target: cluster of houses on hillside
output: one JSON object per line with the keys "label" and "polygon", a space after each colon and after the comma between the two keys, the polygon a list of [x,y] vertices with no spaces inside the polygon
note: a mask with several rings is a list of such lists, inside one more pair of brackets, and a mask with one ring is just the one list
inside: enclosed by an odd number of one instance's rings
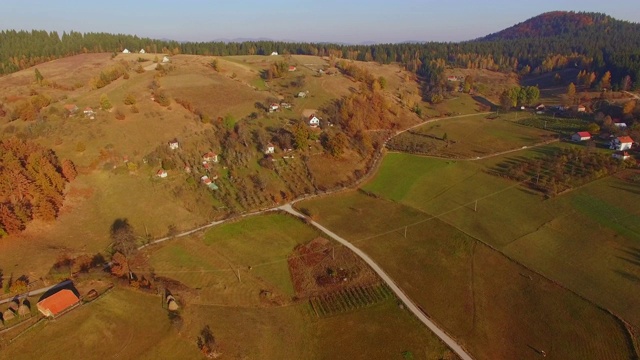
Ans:
{"label": "cluster of houses on hillside", "polygon": [[[620,136],[612,138],[609,142],[609,149],[616,150],[611,156],[617,159],[624,160],[631,159],[631,156],[628,151],[634,147],[634,140],[629,136]],[[576,132],[571,137],[572,142],[579,142],[588,141],[592,139],[592,134],[586,131]]]}
{"label": "cluster of houses on hillside", "polygon": [[[212,151],[208,151],[202,155],[200,160],[202,165],[203,169],[208,172],[211,170],[213,164],[217,164],[219,162],[219,158],[218,154]],[[203,175],[201,178],[201,182],[208,187],[213,190],[218,190],[218,187],[211,181],[218,179],[218,175],[216,173],[210,177],[209,175]],[[175,138],[167,143],[170,150],[178,150],[180,147],[179,141]],[[156,173],[157,178],[167,178],[168,174],[167,170],[163,169],[159,169]],[[187,173],[191,173],[192,169],[189,165],[185,165],[183,170]]]}

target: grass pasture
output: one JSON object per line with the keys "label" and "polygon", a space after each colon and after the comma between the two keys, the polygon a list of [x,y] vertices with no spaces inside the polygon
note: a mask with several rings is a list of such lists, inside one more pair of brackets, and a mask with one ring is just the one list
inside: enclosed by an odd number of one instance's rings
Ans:
{"label": "grass pasture", "polygon": [[496,119],[491,119],[486,115],[481,115],[452,119],[448,119],[426,124],[400,135],[392,140],[389,145],[390,148],[405,151],[414,152],[451,158],[475,158],[499,152],[516,149],[549,140],[554,136],[552,132],[537,128],[520,126],[512,121],[514,114],[508,114]]}
{"label": "grass pasture", "polygon": [[[639,215],[637,205],[640,200],[640,186],[623,177],[610,177],[596,181],[563,195],[547,200],[513,182],[489,174],[485,171],[501,158],[477,162],[455,162],[422,158],[401,154],[390,154],[385,159],[377,177],[363,188],[378,195],[424,211],[489,244],[524,264],[608,309],[635,326],[640,326],[640,305],[637,301],[637,287],[640,271],[637,261],[638,240],[640,242]],[[531,149],[528,155],[546,149]],[[505,155],[502,160],[507,159],[512,155]],[[476,199],[479,204],[474,212]]]}
{"label": "grass pasture", "polygon": [[[259,305],[261,300],[259,294],[262,288],[278,295],[285,302],[289,302],[294,293],[286,259],[296,245],[307,242],[319,236],[316,231],[295,218],[280,214],[267,214],[244,219],[212,228],[206,232],[203,238],[190,238],[165,245],[154,251],[150,261],[156,272],[161,275],[174,278],[193,288],[200,288],[202,299],[214,304]],[[241,281],[236,277],[239,270]]]}
{"label": "grass pasture", "polygon": [[[608,313],[552,282],[511,261],[500,253],[485,246],[443,221],[395,202],[371,197],[359,192],[349,192],[302,202],[299,207],[308,209],[316,220],[353,242],[380,264],[409,296],[478,358],[533,359],[540,357],[536,350],[544,350],[554,357],[565,359],[624,359],[632,357],[628,335],[623,325]],[[370,229],[368,224],[376,225],[375,229]],[[404,225],[408,225],[405,239]]]}
{"label": "grass pasture", "polygon": [[588,124],[587,121],[579,119],[572,119],[558,118],[546,116],[538,116],[534,117],[526,118],[516,121],[520,124],[550,131],[554,131],[566,136],[569,136],[576,132],[585,130]]}

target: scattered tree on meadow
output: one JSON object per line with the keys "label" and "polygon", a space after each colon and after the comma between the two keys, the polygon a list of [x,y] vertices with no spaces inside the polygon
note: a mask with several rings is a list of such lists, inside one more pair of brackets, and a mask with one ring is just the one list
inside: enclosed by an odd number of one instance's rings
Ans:
{"label": "scattered tree on meadow", "polygon": [[43,75],[40,72],[36,67],[35,70],[35,76],[36,82],[40,85],[41,85],[44,79]]}
{"label": "scattered tree on meadow", "polygon": [[112,107],[112,105],[107,95],[106,94],[102,94],[100,98],[100,107],[104,110],[110,110]]}

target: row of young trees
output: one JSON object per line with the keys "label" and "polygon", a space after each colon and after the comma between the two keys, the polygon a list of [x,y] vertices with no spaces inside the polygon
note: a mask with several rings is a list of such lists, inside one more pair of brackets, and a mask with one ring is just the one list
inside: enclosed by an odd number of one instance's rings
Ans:
{"label": "row of young trees", "polygon": [[60,161],[53,151],[44,148],[36,143],[19,140],[14,137],[0,141],[0,237],[17,233],[24,229],[26,224],[34,219],[50,221],[56,218],[63,203],[65,185],[76,177],[77,173],[74,164],[69,160]]}
{"label": "row of young trees", "polygon": [[550,196],[556,195],[566,190],[614,173],[631,166],[632,162],[614,159],[610,154],[597,152],[587,148],[574,148],[564,149],[553,154],[542,157],[515,162],[502,164],[500,173],[509,178],[526,184],[533,189],[541,191]]}

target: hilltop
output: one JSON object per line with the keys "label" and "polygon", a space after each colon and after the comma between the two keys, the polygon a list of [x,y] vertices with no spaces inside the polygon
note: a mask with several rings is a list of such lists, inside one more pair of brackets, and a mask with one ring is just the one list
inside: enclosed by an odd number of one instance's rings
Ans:
{"label": "hilltop", "polygon": [[505,29],[478,39],[482,41],[508,40],[530,38],[541,38],[563,36],[580,37],[589,32],[599,32],[604,34],[612,32],[640,31],[640,24],[623,21],[615,19],[605,14],[599,13],[576,12],[570,11],[554,11],[544,13]]}

